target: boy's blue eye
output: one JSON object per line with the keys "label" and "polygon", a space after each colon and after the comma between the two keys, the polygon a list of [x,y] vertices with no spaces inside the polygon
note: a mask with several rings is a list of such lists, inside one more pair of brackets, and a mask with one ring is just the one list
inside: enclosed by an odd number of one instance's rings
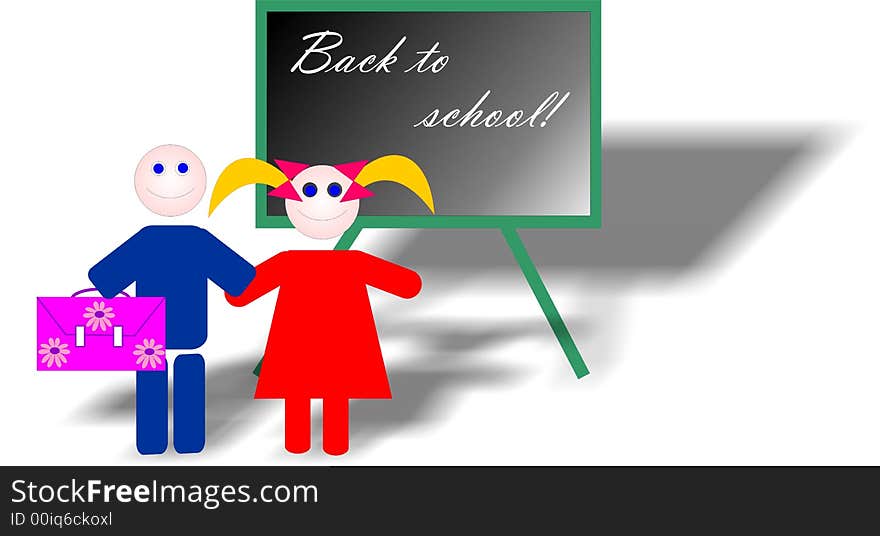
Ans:
{"label": "boy's blue eye", "polygon": [[189,168],[188,164],[185,162],[179,162],[177,166],[177,172],[182,175],[186,174],[188,172]]}
{"label": "boy's blue eye", "polygon": [[164,165],[160,162],[155,162],[152,167],[152,171],[157,175],[161,175],[164,171],[165,170]]}
{"label": "boy's blue eye", "polygon": [[317,194],[318,190],[317,186],[313,183],[309,182],[303,186],[303,194],[307,197],[313,197]]}
{"label": "boy's blue eye", "polygon": [[329,185],[327,190],[329,195],[332,197],[336,197],[340,196],[342,192],[342,188],[340,184],[334,182]]}

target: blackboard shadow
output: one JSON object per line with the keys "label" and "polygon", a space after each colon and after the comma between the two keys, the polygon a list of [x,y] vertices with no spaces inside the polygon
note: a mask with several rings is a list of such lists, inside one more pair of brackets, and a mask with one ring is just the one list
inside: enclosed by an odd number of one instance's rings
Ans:
{"label": "blackboard shadow", "polygon": [[605,139],[603,186],[604,190],[603,229],[593,232],[528,230],[523,232],[523,238],[537,264],[572,269],[583,267],[604,279],[627,279],[645,276],[681,276],[715,267],[732,257],[773,219],[792,198],[792,192],[810,178],[815,165],[838,143],[842,133],[832,128],[791,130],[723,128],[700,130],[611,130]]}
{"label": "blackboard shadow", "polygon": [[[765,126],[752,128],[720,126],[695,130],[676,128],[607,128],[603,141],[603,225],[601,229],[550,229],[520,231],[524,241],[538,268],[552,266],[617,282],[627,282],[644,275],[676,276],[686,274],[691,268],[708,267],[736,251],[738,245],[746,243],[788,200],[790,191],[810,176],[813,165],[837,143],[841,133],[833,128],[787,129]],[[429,268],[451,268],[474,271],[512,264],[512,258],[497,230],[420,230],[408,236],[394,254],[399,261]]]}
{"label": "blackboard shadow", "polygon": [[[520,234],[593,372],[608,372],[615,362],[613,352],[623,327],[617,325],[624,299],[635,283],[663,285],[703,275],[731,259],[761,231],[812,175],[812,170],[847,137],[845,131],[832,127],[798,128],[763,126],[751,128],[720,126],[697,129],[667,128],[608,128],[604,137],[603,228],[595,229],[522,230]],[[442,299],[465,280],[504,269],[509,275],[519,271],[498,230],[436,230],[406,232],[389,251],[391,258],[420,270],[427,285],[439,287],[434,293]],[[570,318],[589,313],[590,331],[586,336]],[[530,292],[521,278],[515,284],[506,279],[510,292]],[[572,383],[568,371],[560,371],[560,382]],[[427,299],[418,306],[428,309],[432,302]],[[590,382],[601,381],[601,375],[592,375]]]}

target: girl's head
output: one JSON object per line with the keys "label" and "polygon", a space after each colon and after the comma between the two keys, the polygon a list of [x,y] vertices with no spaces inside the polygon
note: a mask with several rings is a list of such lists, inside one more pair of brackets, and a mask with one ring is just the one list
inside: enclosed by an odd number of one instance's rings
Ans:
{"label": "girl's head", "polygon": [[300,232],[312,238],[323,239],[338,237],[353,225],[359,211],[360,199],[375,195],[364,187],[378,181],[392,181],[407,187],[421,199],[433,214],[434,208],[430,187],[423,172],[411,159],[398,155],[389,155],[370,161],[362,161],[336,165],[310,165],[276,159],[277,168],[257,159],[240,159],[227,166],[218,179],[213,191],[208,215],[233,191],[247,184],[266,184],[274,188],[269,195],[285,199],[286,213],[291,222]]}
{"label": "girl's head", "polygon": [[[297,173],[288,181],[272,191],[269,195],[285,198],[286,213],[292,224],[304,234],[313,238],[327,239],[341,235],[354,223],[359,210],[360,198],[373,194],[356,183],[335,167],[326,165],[317,165],[308,167]],[[351,195],[354,189],[357,195]]]}

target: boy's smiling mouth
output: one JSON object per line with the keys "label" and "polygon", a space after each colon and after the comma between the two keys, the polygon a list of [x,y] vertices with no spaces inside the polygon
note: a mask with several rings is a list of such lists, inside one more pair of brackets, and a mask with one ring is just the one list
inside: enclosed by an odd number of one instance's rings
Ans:
{"label": "boy's smiling mouth", "polygon": [[187,196],[195,190],[195,188],[192,188],[186,192],[182,194],[174,196],[167,196],[158,194],[152,190],[148,187],[145,189],[152,195],[159,198],[168,200],[177,199]]}

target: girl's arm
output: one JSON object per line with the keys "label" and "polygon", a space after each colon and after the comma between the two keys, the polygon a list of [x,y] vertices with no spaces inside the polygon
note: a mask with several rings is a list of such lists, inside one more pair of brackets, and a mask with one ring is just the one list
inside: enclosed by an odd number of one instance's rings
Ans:
{"label": "girl's arm", "polygon": [[421,278],[416,272],[402,266],[362,252],[358,252],[359,273],[363,274],[365,282],[369,285],[403,298],[411,298],[418,294],[421,288]]}
{"label": "girl's arm", "polygon": [[256,273],[254,278],[241,294],[237,296],[233,296],[227,292],[225,296],[228,302],[232,305],[238,307],[244,306],[254,301],[278,287],[280,283],[280,278],[283,273],[283,252],[274,256],[255,267]]}

